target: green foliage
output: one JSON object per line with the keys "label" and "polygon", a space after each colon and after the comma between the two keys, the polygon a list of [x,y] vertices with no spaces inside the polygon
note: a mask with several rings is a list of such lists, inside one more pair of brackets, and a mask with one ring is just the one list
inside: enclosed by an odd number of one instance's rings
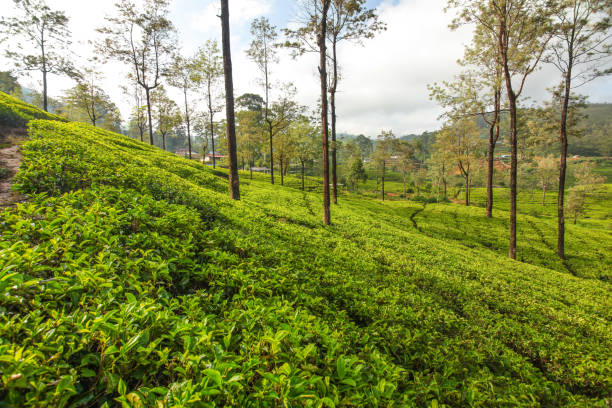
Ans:
{"label": "green foliage", "polygon": [[574,140],[570,139],[568,148],[571,155],[575,154],[587,156],[612,156],[612,138],[609,137],[612,133],[612,104],[587,104],[584,112],[587,117],[584,122],[586,128],[584,137],[580,139]]}
{"label": "green foliage", "polygon": [[363,166],[363,162],[360,155],[359,157],[354,157],[351,163],[348,176],[347,177],[347,182],[352,190],[361,182],[365,182],[367,179],[367,175]]}
{"label": "green foliage", "polygon": [[100,79],[96,72],[91,69],[85,72],[89,75],[88,81],[83,81],[79,83],[72,88],[68,89],[62,97],[62,106],[61,111],[63,115],[72,121],[80,121],[90,123],[101,128],[117,132],[121,132],[121,116],[120,111],[103,89],[100,88],[96,82]]}
{"label": "green foliage", "polygon": [[21,86],[18,82],[16,77],[9,71],[0,71],[0,91],[19,98],[23,98],[23,90]]}
{"label": "green foliage", "polygon": [[25,126],[31,119],[41,119],[61,121],[67,121],[60,117],[43,111],[14,97],[8,95],[0,91],[0,125],[5,126],[21,128]]}
{"label": "green foliage", "polygon": [[268,185],[264,175],[241,181],[242,202],[230,201],[224,174],[133,140],[85,124],[35,121],[30,123],[31,140],[23,146],[24,161],[17,177],[19,190],[31,196],[29,202],[0,213],[0,370],[4,387],[0,399],[5,406],[291,406],[331,407],[350,406],[607,406],[611,384],[609,353],[612,309],[609,283],[508,260],[487,248],[428,237],[420,231],[423,203],[386,202],[346,196],[335,209],[335,225],[323,228],[314,209],[321,207],[321,195]]}

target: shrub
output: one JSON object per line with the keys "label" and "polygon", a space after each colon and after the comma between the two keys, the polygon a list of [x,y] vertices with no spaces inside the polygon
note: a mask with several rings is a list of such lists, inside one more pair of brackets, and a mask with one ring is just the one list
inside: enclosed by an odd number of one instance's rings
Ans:
{"label": "shrub", "polygon": [[41,119],[63,121],[67,120],[56,115],[50,114],[32,105],[26,103],[14,97],[0,91],[0,126],[4,126],[22,128],[31,120],[36,119]]}
{"label": "shrub", "polygon": [[[0,370],[4,386],[0,401],[5,406],[293,406],[325,407],[344,406],[606,406],[610,387],[610,284],[513,261],[479,245],[489,234],[501,240],[501,219],[485,220],[480,209],[405,201],[383,202],[346,195],[334,210],[334,226],[322,227],[320,217],[321,196],[254,180],[242,188],[242,202],[228,200],[226,178],[214,175],[206,167],[133,140],[83,124],[30,121],[31,140],[22,147],[24,160],[17,178],[20,190],[30,195],[29,202],[0,213]],[[456,236],[469,236],[471,248],[457,241]]]}

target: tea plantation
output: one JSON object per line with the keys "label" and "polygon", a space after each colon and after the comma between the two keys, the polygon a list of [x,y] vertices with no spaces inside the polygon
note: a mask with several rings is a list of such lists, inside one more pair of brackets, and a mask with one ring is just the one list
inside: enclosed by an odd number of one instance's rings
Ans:
{"label": "tea plantation", "polygon": [[[321,226],[321,195],[268,184],[265,180],[241,178],[242,202],[229,201],[224,173],[119,135],[80,123],[32,119],[16,187],[29,201],[0,212],[0,407],[225,407],[422,407],[608,407],[612,400],[612,334],[611,237],[608,231],[569,226],[567,264],[558,262],[548,247],[552,221],[521,216],[519,253],[526,262],[510,261],[505,254],[504,212],[487,221],[479,208],[409,202],[385,202],[344,195],[332,213],[333,226]],[[0,100],[3,110],[12,108]]]}

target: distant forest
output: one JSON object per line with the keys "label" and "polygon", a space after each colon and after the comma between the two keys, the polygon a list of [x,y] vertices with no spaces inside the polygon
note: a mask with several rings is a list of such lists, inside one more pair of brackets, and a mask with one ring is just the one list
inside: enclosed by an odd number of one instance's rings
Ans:
{"label": "distant forest", "polygon": [[[571,155],[602,157],[612,157],[612,103],[596,103],[592,104],[587,104],[583,111],[586,116],[582,125],[584,132],[580,137],[570,136],[568,148],[568,153]],[[405,140],[420,140],[426,153],[429,152],[429,148],[435,141],[435,131],[426,131],[420,134],[409,134],[401,136],[400,139]],[[357,135],[342,133],[338,138],[347,140],[356,139]],[[478,120],[478,124],[483,130],[483,138],[487,137],[486,133],[487,127],[486,123],[482,120]]]}

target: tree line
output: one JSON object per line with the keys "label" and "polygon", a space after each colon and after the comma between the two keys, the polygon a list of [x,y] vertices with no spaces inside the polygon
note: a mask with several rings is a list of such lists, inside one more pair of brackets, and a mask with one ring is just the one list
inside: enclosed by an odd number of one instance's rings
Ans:
{"label": "tree line", "polygon": [[[558,86],[551,90],[555,102],[543,127],[554,126],[557,136],[555,143],[558,147],[558,232],[557,253],[560,258],[565,258],[565,216],[564,209],[568,146],[568,138],[576,124],[575,119],[583,102],[573,91],[593,79],[611,72],[609,65],[612,47],[610,40],[610,16],[612,9],[610,0],[448,0],[447,10],[455,11],[456,15],[451,25],[452,30],[468,23],[475,28],[471,43],[466,46],[464,57],[458,62],[465,70],[454,81],[430,86],[431,95],[446,109],[444,135],[450,146],[441,146],[443,152],[453,154],[469,186],[470,153],[478,148],[473,125],[474,117],[479,116],[489,125],[488,151],[487,216],[492,217],[493,199],[492,189],[494,149],[500,136],[502,112],[508,117],[507,136],[510,152],[510,206],[509,257],[516,259],[517,180],[519,165],[519,144],[522,140],[520,109],[519,105],[529,76],[545,62],[557,68],[560,74]],[[466,190],[466,201],[470,192]]]}
{"label": "tree line", "polygon": [[[215,167],[215,143],[223,140],[229,157],[231,196],[239,198],[238,172],[239,160],[252,170],[257,159],[267,161],[272,185],[279,175],[282,184],[292,161],[299,161],[303,181],[307,163],[319,162],[322,171],[324,224],[331,224],[331,202],[338,203],[337,92],[341,83],[338,49],[346,41],[361,43],[387,28],[373,9],[366,8],[365,0],[299,0],[293,26],[279,30],[262,16],[251,23],[252,40],[246,55],[257,65],[262,95],[246,94],[234,101],[229,36],[229,4],[221,0],[222,49],[215,40],[206,41],[193,55],[183,56],[168,10],[169,0],[145,0],[140,7],[130,0],[120,0],[104,26],[97,29],[103,38],[94,45],[98,56],[78,70],[67,56],[70,35],[66,13],[52,10],[41,0],[15,0],[15,6],[23,12],[20,17],[1,19],[5,37],[21,38],[35,52],[7,51],[20,71],[40,71],[43,79],[43,108],[48,109],[47,74],[62,74],[75,78],[79,84],[65,96],[95,126],[113,109],[99,84],[101,65],[108,60],[120,61],[131,68],[124,89],[135,101],[129,124],[140,140],[155,144],[155,137],[161,137],[161,146],[166,149],[166,137],[180,126],[185,130],[189,157],[192,153],[192,133],[203,135],[206,150],[210,142]],[[556,168],[548,157],[541,165],[542,185],[550,186],[551,171],[557,171],[558,196],[558,256],[564,258],[566,172],[569,136],[580,134],[580,120],[584,99],[573,91],[597,77],[610,73],[610,0],[448,0],[446,10],[455,12],[451,30],[467,24],[473,27],[473,37],[459,63],[464,70],[452,81],[429,85],[431,96],[445,108],[444,125],[437,134],[429,160],[418,160],[418,146],[395,139],[392,131],[382,131],[370,158],[379,169],[383,200],[386,169],[391,165],[402,170],[405,196],[407,172],[428,173],[445,192],[447,175],[456,170],[464,180],[466,205],[470,203],[470,188],[474,174],[482,161],[482,151],[486,151],[487,197],[486,216],[492,218],[495,148],[504,139],[509,149],[509,184],[510,193],[509,256],[516,259],[516,227],[518,180],[523,147],[537,145],[557,146],[559,153]],[[294,85],[276,83],[274,73],[280,47],[290,49],[295,59],[310,51],[319,54],[320,101],[315,114],[296,103]],[[559,69],[559,85],[551,89],[552,101],[541,109],[526,109],[522,104],[529,77],[545,63]],[[348,184],[364,180],[363,152],[350,155]],[[181,107],[166,94],[166,85],[182,91]],[[487,135],[483,139],[476,120],[486,125]],[[203,99],[206,108],[200,112],[193,108]],[[225,120],[214,119],[225,106]]]}
{"label": "tree line", "polygon": [[[93,126],[100,124],[100,111],[108,99],[99,86],[101,76],[99,70],[106,60],[115,60],[130,66],[130,74],[123,89],[134,98],[134,107],[129,121],[131,128],[137,131],[141,140],[154,144],[156,135],[162,138],[161,147],[166,149],[166,136],[180,125],[185,128],[190,158],[192,153],[192,126],[204,132],[206,143],[211,142],[213,167],[215,163],[214,142],[219,128],[214,118],[224,104],[226,112],[225,131],[229,157],[231,195],[238,197],[237,155],[231,57],[229,46],[229,3],[223,0],[220,4],[222,31],[222,58],[216,40],[210,40],[192,56],[186,57],[181,53],[175,28],[169,17],[169,0],[145,0],[140,7],[130,0],[116,2],[114,15],[106,17],[106,25],[95,30],[104,38],[95,44],[95,52],[103,58],[92,58],[84,69],[77,69],[69,58],[70,32],[65,12],[52,10],[44,0],[14,0],[15,7],[22,13],[19,17],[1,18],[3,38],[20,38],[19,50],[5,52],[19,71],[40,71],[43,79],[43,109],[48,110],[47,80],[49,74],[68,75],[79,83],[71,92]],[[248,54],[261,72],[264,98],[260,118],[265,125],[269,145],[270,181],[274,183],[275,157],[279,156],[282,180],[286,165],[285,150],[301,145],[307,152],[312,150],[304,137],[311,134],[312,127],[317,126],[322,135],[322,153],[324,188],[324,224],[330,224],[329,181],[331,171],[333,202],[337,204],[336,94],[339,82],[337,45],[345,41],[361,42],[385,28],[373,9],[367,9],[364,0],[300,0],[299,7],[302,18],[297,29],[284,29],[285,39],[278,41],[278,30],[265,18],[256,19],[250,28],[253,38]],[[279,61],[275,55],[279,46],[293,49],[296,57],[307,51],[319,52],[320,58],[318,69],[321,85],[320,120],[310,124],[305,115],[296,113],[295,103],[291,99],[291,85],[278,85],[271,79],[271,66]],[[207,109],[200,116],[193,111],[192,95],[204,93]],[[167,96],[164,84],[182,90],[183,108]],[[253,138],[242,135],[247,147],[242,156],[253,164]],[[271,95],[273,88],[282,88],[286,94],[273,101]],[[304,136],[299,143],[285,143],[289,136],[298,133]],[[329,140],[329,106],[331,106],[331,146]],[[299,154],[303,162],[309,160],[308,154]],[[247,112],[239,119],[248,124]],[[220,89],[220,78],[224,78],[225,89]],[[275,146],[280,146],[281,154],[274,154]],[[328,85],[328,65],[331,73]],[[331,170],[328,163],[331,154]]]}

